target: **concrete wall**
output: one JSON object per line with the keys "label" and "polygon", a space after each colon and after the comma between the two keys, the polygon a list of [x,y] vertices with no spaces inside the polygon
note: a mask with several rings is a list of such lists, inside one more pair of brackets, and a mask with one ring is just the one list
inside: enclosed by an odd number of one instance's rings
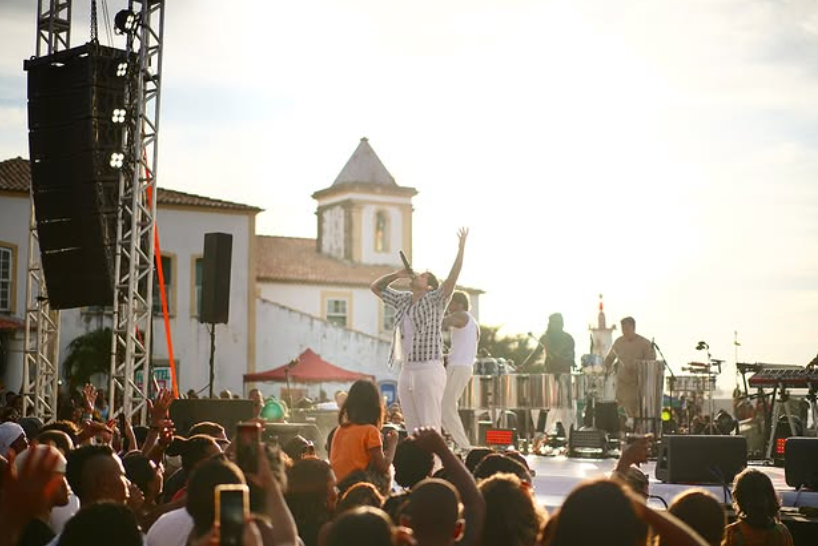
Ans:
{"label": "concrete wall", "polygon": [[[263,371],[279,367],[296,357],[306,349],[310,348],[328,362],[349,370],[372,375],[378,381],[398,378],[387,366],[390,345],[389,341],[335,326],[311,315],[261,298],[257,303],[258,326],[257,347],[257,371]],[[323,387],[329,397],[339,388],[347,388],[348,384],[329,383],[322,385],[306,386],[311,396],[317,398],[319,389]],[[281,383],[262,383],[257,385],[264,393],[279,396]]]}

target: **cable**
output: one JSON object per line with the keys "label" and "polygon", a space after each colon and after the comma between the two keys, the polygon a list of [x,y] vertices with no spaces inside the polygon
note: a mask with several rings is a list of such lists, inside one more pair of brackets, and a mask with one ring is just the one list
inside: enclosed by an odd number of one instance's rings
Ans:
{"label": "cable", "polygon": [[652,500],[651,499],[660,501],[664,507],[665,510],[668,510],[669,507],[667,502],[663,497],[656,495],[648,495],[647,498],[648,500]]}

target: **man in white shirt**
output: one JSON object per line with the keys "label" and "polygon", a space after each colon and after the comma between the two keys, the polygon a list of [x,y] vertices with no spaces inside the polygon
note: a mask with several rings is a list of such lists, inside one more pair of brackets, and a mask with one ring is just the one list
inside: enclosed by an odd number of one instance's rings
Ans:
{"label": "man in white shirt", "polygon": [[442,325],[443,329],[449,329],[451,333],[451,348],[448,355],[446,368],[447,380],[442,403],[442,426],[452,437],[457,447],[462,450],[469,450],[471,446],[458,412],[458,402],[470,380],[472,376],[474,362],[476,357],[480,335],[480,328],[473,316],[469,313],[470,303],[468,295],[461,291],[455,291],[448,307],[449,314],[444,318]]}

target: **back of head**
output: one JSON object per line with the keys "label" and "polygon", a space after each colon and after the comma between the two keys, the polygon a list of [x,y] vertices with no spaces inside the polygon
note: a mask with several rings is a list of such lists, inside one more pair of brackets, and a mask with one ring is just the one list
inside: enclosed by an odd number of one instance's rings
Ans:
{"label": "back of head", "polygon": [[733,502],[737,516],[754,527],[764,528],[772,526],[775,522],[778,516],[780,508],[780,501],[770,478],[761,471],[748,468],[741,472],[735,481],[733,491]]}
{"label": "back of head", "polygon": [[[712,546],[720,546],[724,537],[724,531],[727,521],[725,510],[715,497],[707,491],[702,489],[691,489],[677,496],[672,502],[668,510],[673,515],[685,523],[694,530],[706,541]],[[664,542],[660,541],[660,546],[667,546]]]}
{"label": "back of head", "polygon": [[44,425],[43,421],[37,417],[22,417],[18,422],[25,432],[28,438],[35,438],[39,433]]}
{"label": "back of head", "polygon": [[453,485],[443,480],[431,478],[422,481],[415,486],[410,494],[408,503],[403,511],[403,517],[419,542],[436,543],[457,539],[458,522],[460,511],[460,500],[459,493]]}
{"label": "back of head", "polygon": [[394,479],[400,486],[412,489],[416,484],[430,475],[434,465],[434,457],[432,453],[419,447],[413,437],[409,437],[398,444],[396,450],[393,462],[395,473]]}
{"label": "back of head", "polygon": [[129,508],[123,505],[107,502],[101,502],[84,507],[67,522],[59,538],[58,546],[108,546],[112,544],[119,546],[142,546],[143,542],[142,535],[134,514]]}
{"label": "back of head", "polygon": [[548,330],[556,330],[561,331],[564,326],[564,321],[563,316],[559,313],[554,313],[549,316],[548,323]]}
{"label": "back of head", "polygon": [[99,478],[100,460],[104,458],[115,459],[115,454],[109,445],[88,445],[77,448],[67,455],[66,478],[75,495],[80,499],[81,503],[85,504],[89,501],[96,499],[98,493],[95,489],[100,482]]}
{"label": "back of head", "polygon": [[219,446],[211,436],[200,434],[187,438],[176,436],[166,450],[167,456],[181,456],[182,466],[188,474],[193,471],[196,465],[209,457],[215,452],[220,450]]}
{"label": "back of head", "polygon": [[479,488],[486,502],[486,516],[483,532],[484,544],[500,544],[512,546],[527,546],[535,544],[546,517],[545,512],[537,506],[525,483],[515,475],[500,473],[480,482]]}
{"label": "back of head", "polygon": [[64,432],[60,430],[53,429],[42,432],[36,437],[37,442],[41,444],[50,445],[54,446],[64,454],[62,455],[66,455],[74,449],[74,444],[70,436]]}
{"label": "back of head", "polygon": [[458,290],[453,292],[451,299],[451,302],[457,304],[461,306],[463,310],[468,311],[470,308],[470,302],[468,294],[462,291]]}
{"label": "back of head", "polygon": [[489,448],[475,447],[469,451],[465,459],[464,463],[468,470],[473,474],[481,461],[487,456],[495,453],[495,451]]}
{"label": "back of head", "polygon": [[226,484],[245,484],[244,477],[240,469],[233,463],[219,459],[213,459],[202,463],[194,470],[188,482],[186,509],[194,523],[194,532],[199,536],[211,528],[214,522],[215,514],[215,500],[214,493],[217,485]]}
{"label": "back of head", "polygon": [[359,507],[345,512],[337,517],[330,526],[327,537],[326,546],[392,546],[392,525],[388,515],[378,508],[368,507]]}
{"label": "back of head", "polygon": [[79,433],[79,428],[73,421],[67,420],[58,420],[44,426],[40,430],[40,435],[47,431],[56,430],[66,433],[72,441],[75,446],[77,442],[77,436]]}
{"label": "back of head", "polygon": [[330,466],[327,462],[317,459],[306,458],[295,462],[287,471],[288,486],[285,498],[297,526],[299,535],[304,542],[306,546],[315,546],[318,541],[318,533],[322,525],[331,519],[336,499],[334,491],[331,486],[334,482],[334,475]]}
{"label": "back of head", "polygon": [[150,483],[156,478],[156,466],[148,457],[139,452],[132,452],[124,456],[122,460],[126,475],[130,482],[134,484],[147,496],[148,490]]}
{"label": "back of head", "polygon": [[382,508],[385,499],[376,486],[367,482],[362,482],[356,484],[348,489],[341,497],[337,506],[337,512],[339,513],[361,506],[371,506],[377,508]]}
{"label": "back of head", "polygon": [[524,482],[531,483],[531,475],[527,468],[514,459],[498,453],[494,453],[485,457],[477,466],[474,472],[474,476],[476,480],[487,479],[499,473],[505,473],[514,475]]}
{"label": "back of head", "polygon": [[225,435],[225,430],[223,426],[217,423],[207,421],[203,421],[192,426],[188,432],[188,437],[191,437],[199,435],[204,435],[209,436],[215,439],[227,437]]}
{"label": "back of head", "polygon": [[369,424],[380,428],[383,422],[383,408],[381,396],[377,386],[370,380],[358,380],[353,384],[345,401],[339,412],[339,424],[351,423],[358,424]]}
{"label": "back of head", "polygon": [[595,546],[602,544],[609,546],[635,546],[644,540],[645,528],[634,512],[630,499],[619,484],[606,480],[597,480],[582,484],[573,490],[566,499],[556,515],[557,520],[550,546]]}

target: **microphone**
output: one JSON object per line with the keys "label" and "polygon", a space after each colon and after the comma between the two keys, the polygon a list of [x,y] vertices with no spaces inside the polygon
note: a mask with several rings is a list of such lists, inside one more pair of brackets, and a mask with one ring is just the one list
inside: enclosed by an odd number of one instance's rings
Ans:
{"label": "microphone", "polygon": [[399,253],[400,258],[406,270],[410,275],[414,275],[414,272],[405,254],[401,249]]}
{"label": "microphone", "polygon": [[542,344],[538,338],[534,336],[535,335],[531,332],[527,332],[527,336],[534,340],[538,345],[544,348],[543,344]]}

